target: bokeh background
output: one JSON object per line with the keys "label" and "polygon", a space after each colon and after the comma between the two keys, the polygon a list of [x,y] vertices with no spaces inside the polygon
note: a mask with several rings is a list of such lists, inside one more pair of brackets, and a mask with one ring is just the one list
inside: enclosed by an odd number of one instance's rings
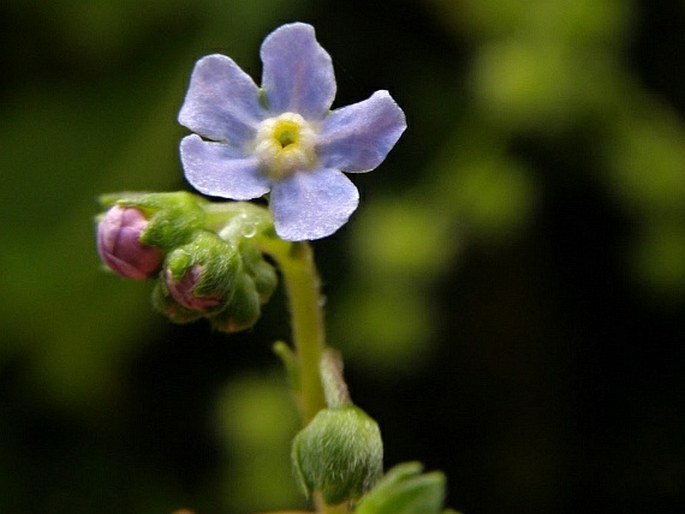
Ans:
{"label": "bokeh background", "polygon": [[0,317],[0,513],[168,513],[185,506],[203,514],[239,514],[303,504],[289,473],[288,444],[298,424],[270,343],[288,336],[287,307],[278,293],[253,331],[229,337],[212,333],[205,322],[175,327],[150,309],[150,284],[124,281],[100,269],[93,242],[96,196],[114,190],[186,190],[176,150],[184,131],[175,121],[195,59],[210,52],[225,52],[259,81],[258,47],[263,36],[283,22],[298,20],[314,23],[320,41],[335,59],[339,106],[364,99],[377,89],[388,89],[407,113],[409,128],[382,168],[354,178],[362,194],[362,207],[342,231],[314,245],[325,286],[330,341],[346,354],[348,379],[355,401],[378,419],[384,433],[387,465],[414,459],[447,473],[450,505],[467,513],[685,512],[685,3],[674,0],[287,0],[4,0],[0,5]]}

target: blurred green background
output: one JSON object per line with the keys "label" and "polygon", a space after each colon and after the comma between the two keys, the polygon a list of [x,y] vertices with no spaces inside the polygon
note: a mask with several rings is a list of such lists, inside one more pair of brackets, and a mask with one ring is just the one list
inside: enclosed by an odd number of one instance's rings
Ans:
{"label": "blurred green background", "polygon": [[296,19],[314,24],[320,41],[333,57],[338,81],[337,107],[365,99],[376,89],[389,89],[408,116],[409,129],[380,170],[355,177],[363,204],[343,231],[314,245],[325,284],[330,341],[345,352],[352,397],[379,421],[385,437],[387,466],[414,458],[449,476],[449,505],[469,513],[683,512],[685,501],[685,127],[685,3],[674,0],[386,0],[276,0],[4,0],[0,5],[0,215],[4,225],[0,233],[0,513],[168,513],[185,506],[201,514],[250,512],[303,505],[289,474],[288,443],[298,425],[270,344],[288,336],[287,309],[281,292],[270,304],[255,330],[228,338],[211,332],[206,323],[175,327],[150,309],[150,284],[123,281],[100,270],[93,242],[97,195],[109,191],[186,189],[176,153],[183,130],[175,121],[194,61],[209,52],[225,52],[259,81],[258,45],[279,24]]}

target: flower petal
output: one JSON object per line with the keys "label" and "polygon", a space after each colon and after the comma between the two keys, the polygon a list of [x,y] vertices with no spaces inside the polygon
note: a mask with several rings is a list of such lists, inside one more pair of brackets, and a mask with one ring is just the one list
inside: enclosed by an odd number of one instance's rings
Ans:
{"label": "flower petal", "polygon": [[257,125],[266,114],[259,102],[259,89],[251,78],[230,58],[219,54],[214,54],[202,58],[197,62],[191,76],[189,88],[178,117],[179,122],[194,132],[212,140],[229,142],[239,146],[253,136]]}
{"label": "flower petal", "polygon": [[258,160],[252,156],[246,156],[228,145],[221,143],[203,141],[199,136],[194,134],[184,138],[181,142],[180,149],[181,159],[187,180],[198,190],[204,194],[237,200],[246,200],[261,197],[269,191],[269,183],[267,178],[260,172]]}
{"label": "flower petal", "polygon": [[332,62],[329,55],[316,40],[313,27],[303,23],[292,23],[280,27],[266,37],[261,47],[260,54],[263,64],[262,86],[266,94],[270,110],[275,114],[286,112],[295,112],[301,114],[305,119],[312,120],[320,119],[326,114],[332,103],[335,96],[336,86]]}
{"label": "flower petal", "polygon": [[340,169],[347,172],[367,172],[377,167],[385,158],[406,128],[406,121],[404,113],[387,91],[377,91],[367,100],[338,109],[325,118],[317,144],[317,153],[324,166]]}
{"label": "flower petal", "polygon": [[356,187],[347,177],[337,170],[328,168],[310,170],[297,172],[289,178],[272,184],[270,204],[273,213],[276,232],[282,239],[294,241],[319,239],[332,234],[345,224],[358,205],[359,195]]}

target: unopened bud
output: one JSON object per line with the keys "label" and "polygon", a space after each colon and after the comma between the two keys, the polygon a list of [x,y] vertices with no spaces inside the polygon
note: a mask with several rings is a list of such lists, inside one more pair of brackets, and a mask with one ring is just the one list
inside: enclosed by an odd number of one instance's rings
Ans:
{"label": "unopened bud", "polygon": [[261,303],[259,294],[256,289],[254,281],[245,271],[237,276],[233,286],[233,295],[227,306],[220,312],[210,320],[214,328],[221,331],[229,333],[241,331],[252,327],[257,321],[261,314]]}
{"label": "unopened bud", "polygon": [[[233,297],[237,275],[241,272],[240,258],[233,246],[227,243],[210,231],[198,231],[190,242],[173,250],[167,257],[163,274],[164,290],[174,301],[187,310],[204,314],[212,311],[216,312],[224,307]],[[165,311],[169,311],[169,305],[165,305]]]}
{"label": "unopened bud", "polygon": [[233,296],[226,308],[211,319],[212,325],[218,330],[230,333],[247,329],[253,326],[261,315],[261,308],[270,298],[277,284],[277,277],[274,267],[266,261],[263,255],[252,243],[251,238],[239,240],[238,244],[242,267],[233,286]]}
{"label": "unopened bud", "polygon": [[276,285],[276,274],[272,266],[266,262],[260,252],[247,245],[239,249],[235,242],[225,240],[209,230],[200,230],[195,232],[191,240],[184,245],[178,247],[169,253],[164,264],[164,271],[153,293],[153,302],[156,308],[175,322],[184,323],[203,317],[207,318],[216,329],[226,332],[235,332],[253,326],[261,314],[261,306],[269,297]]}
{"label": "unopened bud", "polygon": [[259,303],[264,304],[269,300],[277,285],[278,281],[274,266],[265,260],[263,254],[252,245],[247,244],[243,244],[240,249],[241,256],[242,256],[244,265],[248,273],[253,280],[255,289],[259,298]]}
{"label": "unopened bud", "polygon": [[218,292],[213,294],[205,295],[198,294],[196,290],[202,278],[204,267],[201,265],[194,265],[186,271],[182,278],[178,279],[174,278],[171,272],[168,269],[165,275],[166,283],[170,294],[178,303],[189,310],[202,312],[212,309],[221,303],[222,297]]}
{"label": "unopened bud", "polygon": [[160,248],[163,252],[168,252],[191,239],[196,231],[203,228],[206,218],[206,214],[203,206],[208,203],[201,198],[186,192],[158,193],[133,193],[129,192],[104,195],[100,197],[100,204],[106,207],[118,206],[122,208],[133,208],[139,210],[148,222],[140,238],[141,243]]}
{"label": "unopened bud", "polygon": [[298,433],[293,442],[292,452],[293,465],[301,486],[307,494],[319,490],[327,504],[334,505],[361,497],[364,493],[371,489],[382,473],[383,446],[379,428],[375,421],[359,408],[350,404],[337,408],[322,409],[303,430]]}
{"label": "unopened bud", "polygon": [[143,280],[152,276],[159,270],[163,258],[161,250],[155,246],[151,246],[141,242],[141,236],[149,224],[143,212],[136,208],[116,205],[108,210],[99,222],[97,230],[97,249],[102,260],[112,271],[125,278],[137,280]]}

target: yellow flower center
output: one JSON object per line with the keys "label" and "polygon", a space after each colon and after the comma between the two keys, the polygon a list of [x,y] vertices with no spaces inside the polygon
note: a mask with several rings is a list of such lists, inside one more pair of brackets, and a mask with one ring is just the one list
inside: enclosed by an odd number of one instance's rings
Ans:
{"label": "yellow flower center", "polygon": [[268,176],[273,179],[284,179],[295,171],[309,169],[313,166],[316,156],[314,151],[315,133],[310,124],[298,114],[288,112],[275,117],[266,119],[260,123],[255,139],[255,152]]}

